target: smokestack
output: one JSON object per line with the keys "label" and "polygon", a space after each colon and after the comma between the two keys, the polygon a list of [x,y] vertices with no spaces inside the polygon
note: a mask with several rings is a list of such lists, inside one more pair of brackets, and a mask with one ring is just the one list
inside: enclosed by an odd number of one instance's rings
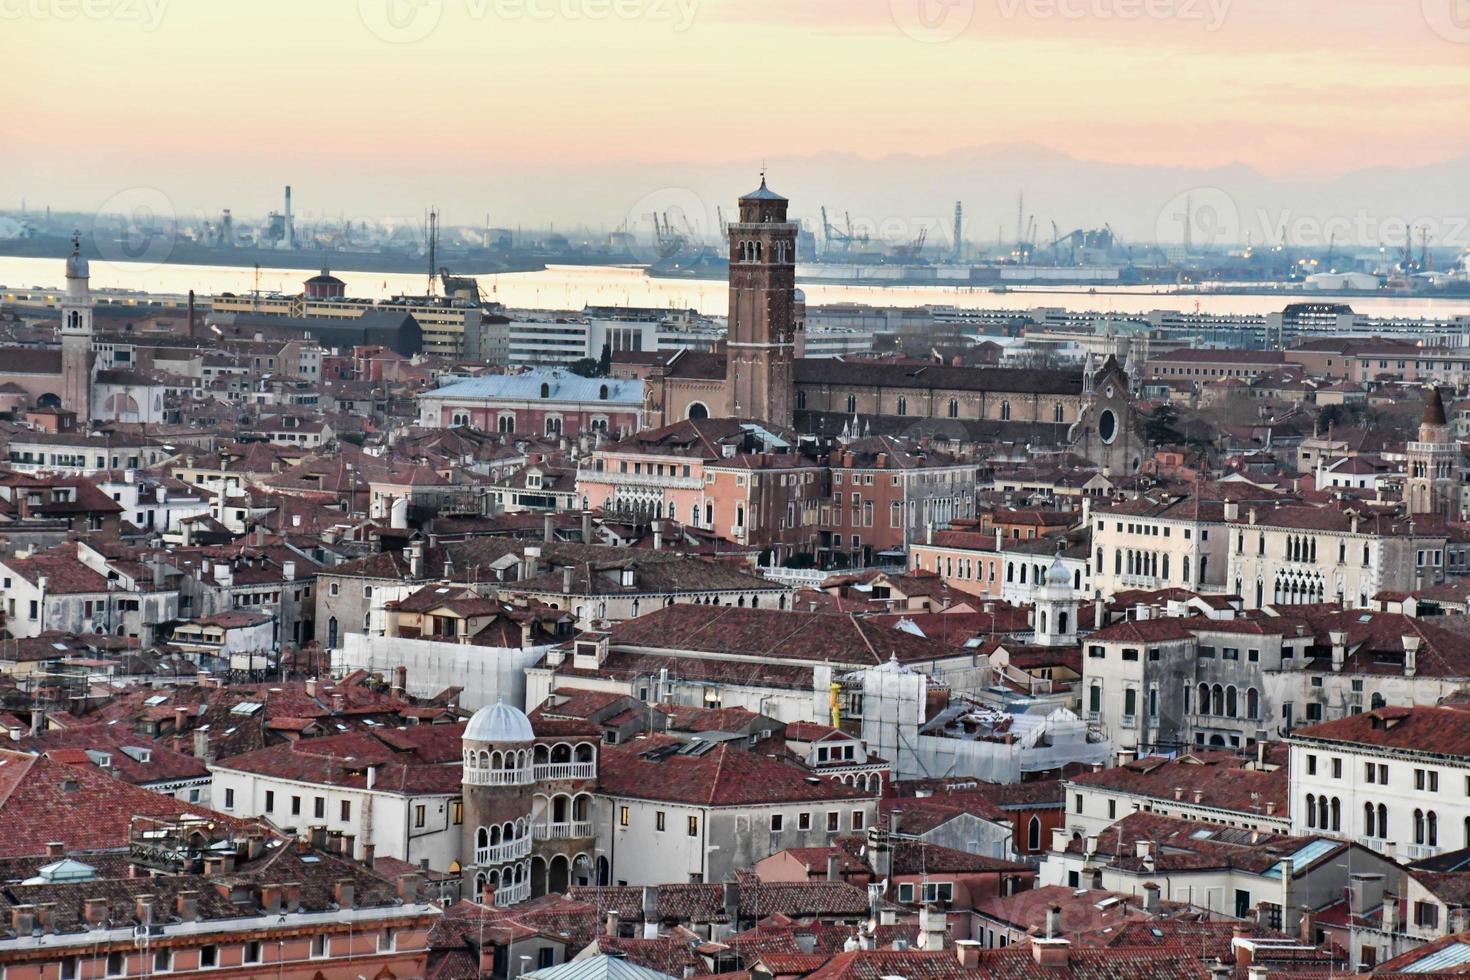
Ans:
{"label": "smokestack", "polygon": [[187,319],[186,336],[192,339],[194,338],[195,324],[195,292],[191,288],[188,293],[187,304]]}
{"label": "smokestack", "polygon": [[284,196],[284,208],[285,242],[287,248],[295,248],[293,217],[292,212],[292,193],[290,185],[286,185]]}

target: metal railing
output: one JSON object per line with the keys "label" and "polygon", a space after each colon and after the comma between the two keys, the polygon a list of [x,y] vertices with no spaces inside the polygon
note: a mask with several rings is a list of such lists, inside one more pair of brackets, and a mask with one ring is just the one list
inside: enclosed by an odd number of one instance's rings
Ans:
{"label": "metal railing", "polygon": [[701,478],[692,476],[666,475],[615,472],[580,469],[576,472],[578,482],[601,482],[625,486],[633,486],[686,489],[698,489],[704,487],[704,482]]}
{"label": "metal railing", "polygon": [[597,774],[596,762],[575,762],[571,763],[540,763],[533,765],[534,780],[583,779],[595,778]]}
{"label": "metal railing", "polygon": [[477,768],[465,767],[463,771],[462,782],[471,785],[503,786],[528,784],[534,781],[533,771],[532,767],[512,769]]}
{"label": "metal railing", "polygon": [[508,842],[476,849],[476,864],[481,866],[505,863],[529,855],[532,845],[532,838],[529,833],[522,837]]}
{"label": "metal railing", "polygon": [[533,836],[537,839],[545,840],[589,837],[593,835],[592,823],[588,821],[576,821],[560,823],[538,823],[533,826]]}
{"label": "metal railing", "polygon": [[531,886],[529,880],[517,884],[501,887],[495,891],[494,904],[498,907],[503,907],[520,903],[530,898]]}

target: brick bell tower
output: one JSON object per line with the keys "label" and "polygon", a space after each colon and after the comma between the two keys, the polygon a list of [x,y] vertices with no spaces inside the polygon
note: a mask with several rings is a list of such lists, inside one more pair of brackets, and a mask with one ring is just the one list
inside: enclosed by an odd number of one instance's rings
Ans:
{"label": "brick bell tower", "polygon": [[761,419],[785,427],[792,426],[794,396],[793,365],[795,342],[795,265],[797,225],[787,220],[787,199],[767,188],[763,173],[760,188],[739,199],[739,221],[728,226],[730,244],[729,303],[726,386],[730,416]]}

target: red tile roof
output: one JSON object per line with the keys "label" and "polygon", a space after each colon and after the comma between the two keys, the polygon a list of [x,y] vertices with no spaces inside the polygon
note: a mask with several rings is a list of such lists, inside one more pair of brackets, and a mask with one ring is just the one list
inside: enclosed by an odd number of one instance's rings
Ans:
{"label": "red tile roof", "polygon": [[792,761],[746,750],[723,741],[699,755],[677,750],[689,745],[667,736],[649,736],[616,746],[604,746],[600,758],[600,790],[607,795],[715,806],[731,806],[783,802],[816,801],[875,801],[878,794],[819,777]]}

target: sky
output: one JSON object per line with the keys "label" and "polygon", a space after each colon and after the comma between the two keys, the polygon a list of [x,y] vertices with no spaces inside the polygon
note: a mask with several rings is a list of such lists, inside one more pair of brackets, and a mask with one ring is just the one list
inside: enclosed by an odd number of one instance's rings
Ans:
{"label": "sky", "polygon": [[[867,167],[878,183],[898,178],[904,160],[958,159],[1007,147],[1035,148],[1085,163],[1208,173],[1235,166],[1276,181],[1312,183],[1355,173],[1470,161],[1470,0],[0,0],[0,77],[10,110],[0,146],[0,205],[97,210],[160,194],[176,212],[258,214],[278,205],[282,184],[295,185],[299,209],[334,215],[415,216],[433,202],[463,222],[578,221],[611,228],[669,182],[705,187],[711,175],[750,184],[763,161],[775,179],[783,166],[811,186],[830,165],[834,184]],[[937,215],[955,195],[935,191]]]}

